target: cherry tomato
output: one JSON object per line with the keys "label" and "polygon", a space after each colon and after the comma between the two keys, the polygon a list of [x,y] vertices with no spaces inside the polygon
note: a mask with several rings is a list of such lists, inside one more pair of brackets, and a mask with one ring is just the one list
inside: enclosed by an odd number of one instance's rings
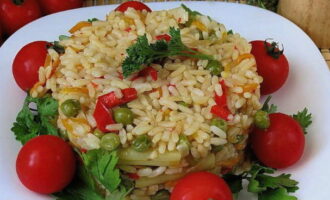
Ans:
{"label": "cherry tomato", "polygon": [[32,88],[35,83],[38,82],[38,71],[40,67],[44,65],[47,54],[47,45],[49,45],[49,43],[45,41],[36,41],[31,43],[30,43],[23,47],[17,54],[14,60],[12,68],[14,77],[16,82],[20,88],[26,91]]}
{"label": "cherry tomato", "polygon": [[148,12],[151,12],[151,10],[148,6],[141,2],[135,1],[128,1],[126,2],[125,2],[119,5],[115,10],[117,11],[124,12],[130,7],[140,11],[145,10]]}
{"label": "cherry tomato", "polygon": [[23,146],[18,155],[16,162],[16,170],[19,178],[23,184],[25,186],[32,191],[43,194],[49,194],[60,191],[70,183],[74,175],[76,166],[76,160],[72,149],[65,141],[58,137],[50,135],[43,135],[34,138],[29,141]]}
{"label": "cherry tomato", "polygon": [[[276,46],[275,43],[269,44],[271,43],[266,42],[269,52],[265,46],[265,41],[252,41],[252,50],[251,52],[254,56],[256,60],[258,74],[263,77],[263,81],[261,84],[261,94],[264,95],[270,94],[276,91],[282,87],[287,79],[289,71],[289,65],[285,55],[282,54]],[[279,58],[274,58],[273,56],[278,57]],[[271,45],[274,44],[274,46]]]}
{"label": "cherry tomato", "polygon": [[170,200],[207,200],[211,199],[216,200],[233,200],[232,194],[230,189],[224,180],[218,176],[214,174],[207,172],[195,172],[188,175],[178,181],[173,190],[171,195]]}
{"label": "cherry tomato", "polygon": [[26,24],[40,17],[41,17],[41,12],[38,4],[36,0],[0,0],[0,23],[1,23],[5,33],[9,34],[9,35],[14,33],[17,30]]}
{"label": "cherry tomato", "polygon": [[38,0],[40,6],[43,13],[46,14],[50,14],[58,12],[76,8],[79,8],[83,6],[83,0],[64,0],[66,1],[60,0]]}
{"label": "cherry tomato", "polygon": [[270,127],[264,130],[256,128],[253,132],[251,138],[252,148],[259,161],[269,167],[276,168],[283,168],[288,167],[294,164],[302,157],[304,149],[305,141],[304,133],[299,123],[290,116],[282,113],[273,113],[269,115],[270,123]]}

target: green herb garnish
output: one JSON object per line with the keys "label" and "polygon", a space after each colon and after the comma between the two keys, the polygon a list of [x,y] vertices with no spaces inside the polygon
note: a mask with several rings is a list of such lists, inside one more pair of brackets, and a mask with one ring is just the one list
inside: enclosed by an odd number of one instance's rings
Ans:
{"label": "green herb garnish", "polygon": [[93,18],[86,20],[91,23],[95,21],[99,21],[100,20],[96,18]]}
{"label": "green herb garnish", "polygon": [[128,55],[122,64],[123,76],[127,77],[132,74],[141,70],[148,65],[155,61],[171,56],[183,56],[205,60],[213,60],[212,56],[207,55],[203,54],[184,45],[181,39],[180,30],[175,28],[171,27],[169,32],[171,39],[168,43],[164,40],[160,40],[153,44],[149,44],[146,35],[138,37],[137,42],[127,49],[127,53]]}
{"label": "green herb garnish", "polygon": [[277,106],[273,104],[270,105],[268,104],[272,97],[270,96],[268,96],[263,105],[261,110],[262,110],[268,113],[268,114],[275,113],[277,110]]}
{"label": "green herb garnish", "polygon": [[[39,135],[45,134],[59,136],[59,130],[57,129],[56,122],[58,115],[58,102],[53,98],[48,95],[44,97],[40,98],[33,98],[28,95],[24,102],[23,107],[16,117],[16,122],[13,123],[13,127],[11,129],[15,135],[17,140],[24,144],[29,140]],[[36,109],[30,108],[30,104],[35,104]]]}
{"label": "green herb garnish", "polygon": [[275,171],[274,169],[259,165],[260,164],[254,164],[250,171],[244,173],[239,175],[228,174],[223,177],[226,181],[230,187],[233,193],[237,195],[239,191],[243,189],[242,185],[242,181],[245,180],[249,181],[247,190],[252,193],[256,194],[258,196],[258,200],[296,200],[298,199],[294,196],[289,195],[289,193],[292,193],[298,190],[298,182],[290,178],[291,174],[283,174],[276,176],[272,176]]}
{"label": "green herb garnish", "polygon": [[307,127],[309,127],[312,123],[312,115],[313,114],[309,113],[307,108],[304,108],[303,111],[298,111],[298,113],[297,114],[293,114],[292,118],[293,117],[298,123],[299,121],[299,123],[303,129],[304,133],[307,134],[307,130],[306,132]]}
{"label": "green herb garnish", "polygon": [[[134,186],[130,180],[128,180],[120,175],[120,171],[116,167],[119,158],[116,151],[109,152],[105,150],[99,149],[94,149],[96,150],[91,150],[86,153],[77,152],[81,159],[83,164],[79,166],[78,171],[74,180],[71,184],[62,191],[52,195],[57,198],[57,200],[124,200],[125,198],[130,192]],[[105,189],[111,192],[107,194]],[[127,184],[128,181],[131,184]]]}

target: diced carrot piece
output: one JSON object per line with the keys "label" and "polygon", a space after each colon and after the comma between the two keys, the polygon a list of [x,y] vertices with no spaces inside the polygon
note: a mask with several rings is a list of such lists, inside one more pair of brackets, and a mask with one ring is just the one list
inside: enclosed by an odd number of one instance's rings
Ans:
{"label": "diced carrot piece", "polygon": [[69,30],[70,33],[72,34],[77,31],[84,27],[87,27],[92,25],[90,22],[82,21],[78,23]]}

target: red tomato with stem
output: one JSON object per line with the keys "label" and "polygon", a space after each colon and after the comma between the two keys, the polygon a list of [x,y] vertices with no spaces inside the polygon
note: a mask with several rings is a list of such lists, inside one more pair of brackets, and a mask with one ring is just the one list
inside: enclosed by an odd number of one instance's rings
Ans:
{"label": "red tomato with stem", "polygon": [[269,167],[276,168],[285,168],[290,166],[294,164],[302,157],[304,149],[305,143],[305,139],[303,130],[298,122],[292,118],[292,117],[282,113],[273,113],[269,114],[270,124],[269,128],[264,130],[256,128],[253,132],[251,138],[252,148],[259,161]]}
{"label": "red tomato with stem", "polygon": [[269,43],[265,41],[251,41],[252,49],[251,53],[254,55],[257,65],[257,70],[259,75],[263,77],[263,81],[261,84],[261,94],[264,95],[270,94],[276,91],[282,87],[286,81],[288,77],[289,69],[289,65],[287,59],[283,53],[283,51],[279,50],[278,46],[275,42]]}
{"label": "red tomato with stem", "polygon": [[38,82],[38,71],[40,67],[44,65],[47,54],[47,45],[51,44],[45,41],[35,41],[24,46],[17,54],[15,58],[12,66],[13,74],[14,77],[16,82],[21,89],[26,91],[32,88],[34,84]]}
{"label": "red tomato with stem", "polygon": [[40,6],[43,13],[46,14],[50,14],[67,10],[72,9],[79,8],[83,6],[83,0],[44,0],[38,0]]}
{"label": "red tomato with stem", "polygon": [[130,7],[140,11],[145,10],[148,12],[151,12],[151,10],[148,6],[141,2],[137,1],[128,1],[126,2],[125,2],[119,5],[115,10],[117,11],[124,12]]}
{"label": "red tomato with stem", "polygon": [[4,28],[4,32],[10,35],[14,33],[17,30],[26,24],[32,21],[41,17],[41,12],[38,4],[36,0],[0,0],[0,22],[2,25],[3,30]]}
{"label": "red tomato with stem", "polygon": [[207,172],[196,172],[187,175],[178,181],[173,190],[171,195],[170,200],[207,200],[211,199],[216,200],[232,200],[233,198],[232,194],[230,189],[224,180],[218,176],[214,174]]}
{"label": "red tomato with stem", "polygon": [[72,148],[63,140],[57,136],[47,135],[42,135],[29,140],[22,148],[19,153],[16,162],[16,170],[19,178],[23,184],[25,186],[32,191],[43,194],[49,194],[60,191],[70,183],[74,175],[76,167],[76,160]]}

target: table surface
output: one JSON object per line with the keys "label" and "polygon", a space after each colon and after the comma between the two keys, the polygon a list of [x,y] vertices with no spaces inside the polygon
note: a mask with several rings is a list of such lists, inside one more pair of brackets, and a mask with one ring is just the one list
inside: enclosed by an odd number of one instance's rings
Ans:
{"label": "table surface", "polygon": [[[118,4],[124,1],[122,0],[85,0],[84,5],[84,6],[88,7],[86,6],[106,5],[113,4]],[[330,50],[328,49],[320,49],[321,52],[328,65],[328,66],[330,70]],[[218,1],[233,2],[242,3],[246,3],[246,0],[210,0],[213,1]],[[163,2],[170,1],[172,0],[143,0],[143,2]]]}

